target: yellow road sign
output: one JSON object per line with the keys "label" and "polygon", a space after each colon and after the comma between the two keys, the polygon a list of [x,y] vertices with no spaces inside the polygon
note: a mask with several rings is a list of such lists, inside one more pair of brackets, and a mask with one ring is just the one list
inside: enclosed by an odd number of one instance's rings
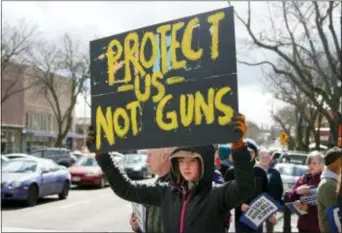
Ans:
{"label": "yellow road sign", "polygon": [[285,132],[281,132],[280,137],[279,138],[282,145],[286,145],[288,140],[288,134]]}

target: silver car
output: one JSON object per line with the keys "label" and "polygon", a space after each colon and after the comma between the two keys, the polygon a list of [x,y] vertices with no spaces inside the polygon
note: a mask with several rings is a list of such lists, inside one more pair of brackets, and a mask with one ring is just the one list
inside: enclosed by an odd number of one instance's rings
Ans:
{"label": "silver car", "polygon": [[295,184],[300,176],[304,175],[308,170],[308,167],[305,165],[299,165],[287,163],[279,163],[275,165],[275,169],[277,169],[280,173],[283,183],[284,192],[286,192],[290,190]]}

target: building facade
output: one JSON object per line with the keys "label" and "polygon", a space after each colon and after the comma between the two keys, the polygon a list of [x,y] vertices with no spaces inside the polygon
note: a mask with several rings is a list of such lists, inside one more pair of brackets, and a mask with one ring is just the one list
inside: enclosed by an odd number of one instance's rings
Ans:
{"label": "building facade", "polygon": [[21,148],[21,139],[22,131],[25,127],[24,93],[23,90],[24,85],[22,73],[24,67],[17,65],[12,64],[8,64],[5,69],[2,73],[1,78],[1,119],[1,130],[6,141],[5,152],[20,152]]}
{"label": "building facade", "polygon": [[[2,120],[2,130],[5,132],[7,141],[10,137],[14,138],[14,142],[15,146],[7,145],[6,151],[7,153],[16,152],[24,152],[29,153],[34,149],[40,147],[49,147],[54,146],[58,133],[58,125],[56,115],[41,87],[37,86],[34,86],[24,91],[13,94],[4,104],[2,107],[2,111],[7,113]],[[58,101],[62,114],[65,112],[70,105],[70,87],[68,79],[61,77],[56,79],[54,86],[58,97]],[[63,147],[73,148],[73,140],[80,138],[83,139],[83,135],[74,133],[75,128],[73,124],[63,143]],[[27,68],[21,80],[21,85],[24,86],[29,85],[38,73],[35,69]],[[18,130],[14,131],[12,125],[17,125]],[[13,122],[15,118],[16,122]]]}

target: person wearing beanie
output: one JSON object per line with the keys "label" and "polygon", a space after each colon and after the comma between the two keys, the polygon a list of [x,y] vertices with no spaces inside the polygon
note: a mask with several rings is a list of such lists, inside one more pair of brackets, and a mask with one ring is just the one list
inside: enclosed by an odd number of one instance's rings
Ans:
{"label": "person wearing beanie", "polygon": [[321,180],[318,187],[317,200],[318,215],[320,231],[323,232],[334,232],[330,228],[325,212],[327,209],[337,204],[337,188],[339,177],[341,173],[341,167],[342,149],[337,147],[333,147],[326,152],[324,156],[324,160],[325,168],[321,176]]}
{"label": "person wearing beanie", "polygon": [[229,158],[231,154],[231,145],[229,144],[222,144],[218,146],[218,151],[217,151],[219,159],[220,159],[221,163],[220,171],[224,177],[225,172],[230,168],[232,167],[232,163],[229,160]]}
{"label": "person wearing beanie", "polygon": [[[96,158],[98,163],[107,177],[111,187],[115,194],[126,201],[134,202],[139,204],[160,206],[162,219],[165,233],[199,233],[203,232],[224,233],[225,229],[226,213],[232,209],[237,204],[242,203],[249,199],[251,195],[255,190],[255,184],[253,174],[253,166],[251,162],[251,155],[243,140],[247,130],[247,124],[244,115],[236,114],[232,122],[234,129],[240,133],[241,138],[232,144],[232,154],[235,165],[235,180],[232,182],[213,187],[212,181],[213,179],[215,166],[213,160],[215,150],[212,145],[206,146],[182,147],[173,151],[170,158],[171,166],[170,180],[169,183],[144,184],[133,182],[122,172],[117,164],[112,162],[108,153],[96,152]],[[95,140],[95,131],[90,131],[86,140],[88,147],[93,147]]]}
{"label": "person wearing beanie", "polygon": [[[256,188],[252,194],[250,198],[240,205],[235,208],[235,228],[236,232],[241,232],[245,233],[254,232],[263,232],[262,224],[256,231],[248,226],[240,221],[240,218],[244,212],[248,209],[250,203],[259,195],[265,192],[268,193],[267,185],[268,187],[268,180],[266,172],[261,167],[255,166],[255,160],[258,154],[258,147],[255,141],[251,139],[245,139],[245,142],[250,152],[252,160],[252,163],[254,167],[254,176]],[[236,179],[235,174],[235,160],[234,162],[234,168],[231,168],[226,171],[224,178],[226,182],[230,182]],[[275,221],[274,216],[270,219],[271,223]]]}

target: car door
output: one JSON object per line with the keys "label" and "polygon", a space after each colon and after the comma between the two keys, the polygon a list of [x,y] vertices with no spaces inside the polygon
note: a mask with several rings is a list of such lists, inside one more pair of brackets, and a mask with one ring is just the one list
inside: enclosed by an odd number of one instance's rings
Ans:
{"label": "car door", "polygon": [[62,191],[65,178],[65,174],[63,170],[60,168],[58,164],[57,164],[53,161],[48,161],[49,164],[50,162],[50,169],[51,175],[55,176],[54,177],[54,181],[52,189],[52,193],[54,194],[58,194]]}
{"label": "car door", "polygon": [[42,189],[43,193],[42,193],[44,196],[53,194],[53,193],[55,189],[55,182],[56,178],[53,171],[50,169],[52,168],[51,164],[44,160],[44,161],[41,162],[42,166],[42,170],[46,171],[46,173],[42,173],[41,175],[42,185]]}

